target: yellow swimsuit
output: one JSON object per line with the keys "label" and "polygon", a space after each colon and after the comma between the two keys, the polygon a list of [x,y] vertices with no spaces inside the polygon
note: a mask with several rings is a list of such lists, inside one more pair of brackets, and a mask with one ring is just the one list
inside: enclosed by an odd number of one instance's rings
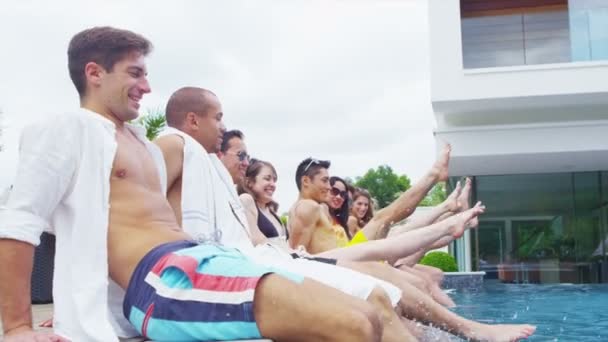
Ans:
{"label": "yellow swimsuit", "polygon": [[364,234],[362,230],[359,230],[353,237],[349,243],[348,242],[348,246],[351,246],[367,242],[369,241],[365,235]]}
{"label": "yellow swimsuit", "polygon": [[340,224],[336,223],[332,224],[332,229],[336,237],[336,243],[338,248],[349,246],[350,243],[344,229]]}
{"label": "yellow swimsuit", "polygon": [[336,241],[338,248],[351,246],[370,241],[366,237],[361,230],[357,232],[353,238],[349,241],[344,228],[340,224],[334,220],[332,227],[333,232],[336,236]]}

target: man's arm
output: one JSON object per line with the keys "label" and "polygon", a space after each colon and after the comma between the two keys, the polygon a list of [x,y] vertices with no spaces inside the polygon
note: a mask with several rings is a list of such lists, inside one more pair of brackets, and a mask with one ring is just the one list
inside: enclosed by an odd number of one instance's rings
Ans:
{"label": "man's arm", "polygon": [[299,246],[303,246],[308,251],[316,225],[320,218],[321,210],[321,206],[317,203],[311,200],[301,200],[295,207],[290,214],[289,220],[290,234],[289,241],[291,248],[297,249]]}
{"label": "man's arm", "polygon": [[253,198],[250,194],[244,193],[239,196],[239,198],[244,207],[248,222],[249,229],[251,233],[251,239],[254,245],[256,245],[268,242],[268,238],[261,232],[257,224],[258,217],[258,213],[257,208],[255,204],[255,200]]}
{"label": "man's arm", "polygon": [[446,145],[439,158],[428,173],[419,181],[388,206],[378,211],[370,221],[363,229],[364,234],[369,240],[385,238],[387,235],[391,225],[400,221],[408,217],[436,183],[447,179],[448,165],[451,149],[450,145]]}
{"label": "man's arm", "polygon": [[34,246],[39,243],[42,231],[50,228],[49,221],[61,200],[72,185],[80,154],[80,144],[76,135],[83,131],[69,119],[58,118],[45,123],[27,127],[22,134],[18,167],[13,188],[5,206],[0,208],[0,284],[0,307],[5,341],[66,341],[58,336],[32,331],[31,297],[30,286],[33,264]]}
{"label": "man's arm", "polygon": [[183,138],[174,134],[159,137],[153,141],[162,151],[166,166],[167,172],[167,191],[169,191],[176,182],[182,175],[184,142]]}
{"label": "man's arm", "polygon": [[165,161],[167,178],[167,197],[179,224],[181,227],[182,221],[181,196],[181,189],[176,192],[174,188],[177,186],[181,186],[181,182],[183,169],[183,158],[184,142],[183,138],[174,134],[158,137],[154,142],[161,150]]}
{"label": "man's arm", "polygon": [[0,259],[3,263],[3,271],[0,276],[0,304],[2,315],[2,324],[5,336],[21,331],[27,331],[32,329],[32,317],[30,301],[31,292],[31,277],[33,265],[34,245],[16,240],[0,239]]}

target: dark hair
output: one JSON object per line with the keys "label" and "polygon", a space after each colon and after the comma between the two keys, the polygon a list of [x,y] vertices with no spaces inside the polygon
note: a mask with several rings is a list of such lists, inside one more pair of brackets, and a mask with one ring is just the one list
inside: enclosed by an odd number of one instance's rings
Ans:
{"label": "dark hair", "polygon": [[365,226],[373,217],[373,200],[370,194],[366,189],[360,188],[356,188],[353,194],[353,205],[354,203],[358,197],[365,197],[367,198],[369,203],[368,205],[368,209],[366,213],[362,219],[353,214],[353,215],[358,221],[358,225],[361,227]]}
{"label": "dark hair", "polygon": [[192,112],[198,115],[203,115],[207,113],[209,106],[208,95],[216,96],[214,93],[206,89],[197,87],[182,87],[172,94],[166,106],[165,113],[167,125],[171,127],[178,128],[183,125],[187,113]]}
{"label": "dark hair", "polygon": [[[255,180],[261,171],[263,167],[267,167],[271,169],[272,173],[274,174],[275,180],[278,178],[276,170],[272,164],[266,161],[255,159],[251,159],[248,167],[246,171],[244,180],[243,180],[242,184],[238,184],[237,188],[239,194],[246,193],[250,194],[257,201],[257,196],[249,185],[248,183],[255,184]],[[268,204],[268,206],[274,213],[278,213],[278,202],[273,201]]]}
{"label": "dark hair", "polygon": [[301,162],[297,167],[296,172],[295,179],[298,190],[301,190],[301,181],[302,177],[307,176],[312,179],[316,174],[318,174],[321,169],[328,169],[331,165],[330,161],[326,160],[320,160],[309,157]]}
{"label": "dark hair", "polygon": [[144,37],[131,31],[105,26],[107,27],[95,27],[80,32],[73,36],[69,44],[68,51],[68,66],[70,77],[81,98],[85,95],[86,87],[85,67],[87,63],[92,62],[96,63],[102,66],[106,71],[111,72],[115,64],[131,52],[138,52],[146,56],[152,49],[152,43]]}
{"label": "dark hair", "polygon": [[230,140],[234,138],[238,138],[241,140],[245,139],[244,138],[244,134],[239,130],[234,129],[236,130],[232,130],[226,131],[223,135],[223,139],[221,145],[220,152],[224,153],[230,148],[229,143]]}
{"label": "dark hair", "polygon": [[349,215],[349,205],[348,186],[346,182],[341,178],[333,175],[330,179],[330,185],[334,186],[336,182],[340,182],[345,185],[346,194],[342,206],[338,209],[334,209],[330,207],[330,213],[335,220],[343,227],[349,239],[351,239],[347,224],[348,219]]}

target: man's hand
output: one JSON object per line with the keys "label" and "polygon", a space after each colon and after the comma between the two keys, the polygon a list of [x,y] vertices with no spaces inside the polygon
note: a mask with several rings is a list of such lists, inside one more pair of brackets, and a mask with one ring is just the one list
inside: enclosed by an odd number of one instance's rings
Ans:
{"label": "man's hand", "polygon": [[11,331],[4,336],[4,342],[70,342],[69,340],[57,335],[51,333],[45,332],[40,332],[34,331],[28,327],[17,330],[17,329]]}

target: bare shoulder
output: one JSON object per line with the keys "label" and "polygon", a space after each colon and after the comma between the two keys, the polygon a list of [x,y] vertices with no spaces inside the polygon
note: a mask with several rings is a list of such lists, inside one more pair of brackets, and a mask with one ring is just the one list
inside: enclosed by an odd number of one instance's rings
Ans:
{"label": "bare shoulder", "polygon": [[158,138],[153,141],[156,145],[160,147],[164,154],[173,153],[183,153],[184,141],[182,137],[176,134],[171,134],[163,136]]}
{"label": "bare shoulder", "polygon": [[238,196],[242,204],[246,207],[250,207],[255,206],[255,201],[253,197],[248,193],[244,193]]}
{"label": "bare shoulder", "polygon": [[312,215],[319,214],[322,208],[322,207],[319,203],[312,200],[307,199],[303,199],[298,201],[293,208],[294,213],[296,216],[307,217],[311,217]]}
{"label": "bare shoulder", "polygon": [[347,224],[357,224],[358,226],[358,220],[355,216],[351,215],[348,218]]}

